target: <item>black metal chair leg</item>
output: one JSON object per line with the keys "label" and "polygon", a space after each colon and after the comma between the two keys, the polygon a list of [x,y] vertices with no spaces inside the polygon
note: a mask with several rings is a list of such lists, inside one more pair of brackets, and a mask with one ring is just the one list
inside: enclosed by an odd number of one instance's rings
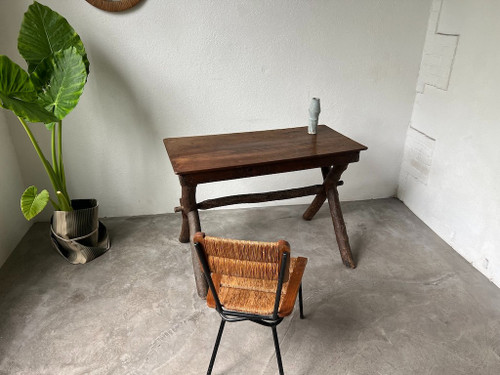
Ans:
{"label": "black metal chair leg", "polygon": [[300,315],[300,319],[304,319],[303,309],[303,305],[302,288],[302,284],[300,284],[299,289],[299,301]]}
{"label": "black metal chair leg", "polygon": [[281,357],[280,351],[278,338],[277,334],[277,330],[276,326],[272,326],[273,336],[276,354],[277,361],[278,363],[279,373],[280,375],[284,375],[283,367]]}
{"label": "black metal chair leg", "polygon": [[215,344],[210,362],[209,367],[207,371],[207,375],[211,375],[213,367],[216,357],[218,349],[221,339],[222,335],[225,325],[226,321],[222,319]]}

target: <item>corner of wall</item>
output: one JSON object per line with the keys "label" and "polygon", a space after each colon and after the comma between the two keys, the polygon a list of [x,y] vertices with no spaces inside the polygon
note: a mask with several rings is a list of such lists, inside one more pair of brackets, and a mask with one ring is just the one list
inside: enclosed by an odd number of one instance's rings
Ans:
{"label": "corner of wall", "polygon": [[400,173],[397,197],[403,201],[411,194],[411,183],[427,185],[433,161],[436,136],[433,129],[420,119],[417,112],[426,90],[428,88],[447,91],[449,86],[459,40],[459,34],[441,32],[440,25],[443,7],[445,0],[433,0],[430,13],[426,37],[422,54],[421,64],[416,89],[416,94],[410,123],[408,128]]}
{"label": "corner of wall", "polygon": [[[417,85],[414,105],[405,143],[405,149],[400,172],[397,197],[413,212],[456,251],[492,282],[500,287],[500,260],[499,251],[500,235],[497,229],[500,213],[497,166],[500,160],[497,148],[499,110],[495,103],[499,94],[498,86],[493,78],[498,76],[497,66],[500,62],[500,54],[486,36],[498,34],[500,29],[494,15],[493,7],[489,10],[470,0],[433,0]],[[482,79],[478,84],[478,71]]]}
{"label": "corner of wall", "polygon": [[0,202],[0,268],[11,253],[29,228],[30,224],[25,220],[21,213],[19,206],[19,201],[20,195],[24,189],[19,165],[10,134],[7,125],[8,122],[4,113],[0,111],[0,192],[2,195]]}

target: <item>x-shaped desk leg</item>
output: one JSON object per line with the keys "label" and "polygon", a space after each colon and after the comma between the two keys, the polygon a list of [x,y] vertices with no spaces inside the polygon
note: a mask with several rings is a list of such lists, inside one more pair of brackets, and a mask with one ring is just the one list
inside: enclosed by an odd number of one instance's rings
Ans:
{"label": "x-shaped desk leg", "polygon": [[351,268],[355,268],[356,265],[353,259],[345,224],[341,209],[337,187],[337,184],[342,174],[347,169],[348,164],[342,165],[335,165],[332,167],[322,167],[321,169],[324,180],[323,184],[324,190],[316,195],[313,201],[303,215],[304,220],[311,220],[321,207],[325,200],[328,199],[329,206],[337,241],[342,260],[345,265]]}
{"label": "x-shaped desk leg", "polygon": [[207,283],[201,271],[200,263],[194,246],[193,239],[194,234],[201,231],[201,227],[197,208],[196,197],[196,185],[189,185],[181,178],[180,178],[182,189],[182,193],[181,202],[183,215],[182,228],[180,237],[180,241],[189,240],[191,248],[191,253],[196,286],[198,295],[202,298],[206,298],[208,287]]}

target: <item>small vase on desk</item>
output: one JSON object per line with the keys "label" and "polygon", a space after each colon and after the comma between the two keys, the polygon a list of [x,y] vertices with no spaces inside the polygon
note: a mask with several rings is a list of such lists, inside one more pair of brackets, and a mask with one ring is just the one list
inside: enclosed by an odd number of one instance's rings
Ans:
{"label": "small vase on desk", "polygon": [[311,103],[309,109],[309,120],[308,133],[311,134],[316,134],[320,111],[320,99],[318,98],[312,98]]}

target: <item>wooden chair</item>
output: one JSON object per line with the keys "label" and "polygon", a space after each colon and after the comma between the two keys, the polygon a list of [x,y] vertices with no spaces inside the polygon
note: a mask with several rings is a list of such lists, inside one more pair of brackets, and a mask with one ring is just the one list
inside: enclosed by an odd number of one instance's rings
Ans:
{"label": "wooden chair", "polygon": [[290,245],[284,239],[274,243],[264,242],[233,240],[207,236],[203,233],[199,232],[194,235],[194,243],[201,266],[209,287],[207,298],[207,306],[216,309],[222,319],[210,362],[207,375],[211,374],[224,328],[226,322],[234,322],[248,320],[272,328],[277,361],[280,375],[284,375],[276,326],[293,311],[297,294],[299,295],[300,318],[304,319],[303,310],[301,279],[307,262],[307,257],[290,258]]}

